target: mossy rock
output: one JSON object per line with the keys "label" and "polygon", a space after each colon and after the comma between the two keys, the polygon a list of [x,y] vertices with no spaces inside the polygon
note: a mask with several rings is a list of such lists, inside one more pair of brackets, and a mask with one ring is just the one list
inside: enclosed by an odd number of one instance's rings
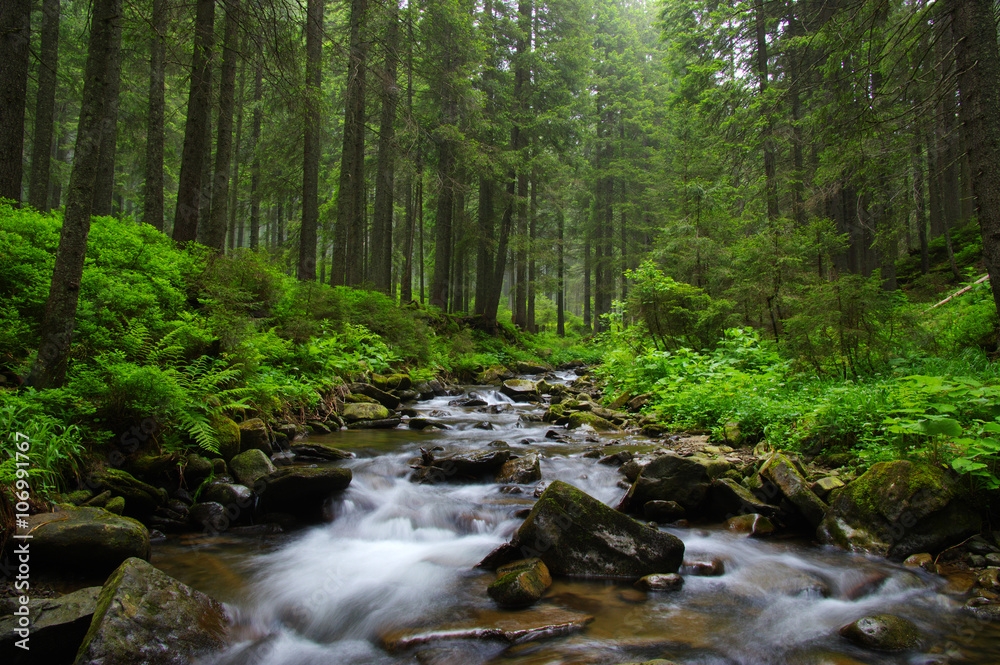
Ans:
{"label": "mossy rock", "polygon": [[523,379],[510,379],[503,382],[500,392],[516,402],[523,402],[538,401],[540,398],[537,382]]}
{"label": "mossy rock", "polygon": [[349,424],[361,421],[384,420],[389,418],[389,411],[385,406],[375,403],[355,403],[344,405],[342,415],[344,420]]}
{"label": "mossy rock", "polygon": [[482,385],[500,385],[503,381],[514,378],[514,374],[510,370],[503,366],[499,365],[493,365],[483,370],[476,375],[476,383]]}
{"label": "mossy rock", "polygon": [[[262,419],[258,418],[253,418],[240,423],[239,428],[239,449],[236,454],[250,450],[259,450],[268,455],[272,452],[270,441],[270,435],[266,425]],[[228,463],[235,454],[228,457],[222,456]]]}
{"label": "mossy rock", "polygon": [[59,506],[54,512],[33,515],[28,518],[32,538],[31,542],[32,564],[37,564],[42,568],[50,566],[55,570],[61,571],[68,570],[87,574],[106,575],[130,557],[148,558],[150,554],[149,532],[143,524],[131,518],[118,516],[102,508]]}
{"label": "mossy rock", "polygon": [[611,432],[618,431],[618,427],[611,422],[593,413],[584,411],[578,411],[569,416],[567,427],[570,429],[576,429],[581,427],[588,426],[598,432]]}
{"label": "mossy rock", "polygon": [[901,560],[913,554],[924,552],[938,552],[961,541],[980,530],[981,516],[961,497],[954,480],[943,471],[932,466],[908,461],[875,463],[866,473],[833,494],[830,510],[817,531],[822,542],[854,551],[869,553]]}
{"label": "mossy rock", "polygon": [[483,566],[505,564],[515,559],[540,557],[553,575],[635,579],[649,574],[677,572],[683,560],[684,545],[678,538],[647,526],[609,507],[578,489],[562,481],[554,481],[544,491],[510,543],[495,556],[488,557]]}
{"label": "mossy rock", "polygon": [[216,435],[219,450],[213,451],[202,447],[202,452],[210,458],[219,457],[227,461],[240,452],[241,438],[240,426],[234,420],[222,415],[216,415],[211,422],[212,427]]}
{"label": "mossy rock", "polygon": [[166,502],[167,497],[165,492],[149,484],[137,479],[125,471],[118,469],[106,469],[95,471],[90,477],[90,485],[99,489],[110,491],[113,496],[125,498],[125,515],[142,519],[149,516],[158,506]]}
{"label": "mossy rock", "polygon": [[790,503],[794,506],[809,525],[813,528],[817,528],[827,512],[827,505],[810,490],[810,484],[793,461],[785,455],[779,452],[774,454],[765,462],[760,471],[760,476],[765,480],[773,484]]}
{"label": "mossy rock", "polygon": [[217,652],[226,646],[229,621],[225,610],[219,602],[185,585],[142,560],[130,557],[106,580],[99,597],[90,627],[79,649],[74,665],[123,665],[134,663],[149,665],[181,665],[193,662],[208,654]]}
{"label": "mossy rock", "polygon": [[488,594],[499,606],[507,608],[516,608],[529,606],[539,600],[547,589],[552,583],[552,579],[547,567],[540,558],[532,558],[511,563],[500,567],[497,571],[497,578],[487,589]]}
{"label": "mossy rock", "polygon": [[408,390],[413,386],[411,378],[408,374],[400,373],[396,373],[385,376],[383,375],[373,375],[371,383],[380,390],[385,391],[403,391]]}
{"label": "mossy rock", "polygon": [[356,393],[349,393],[344,399],[345,403],[351,404],[362,403],[367,403],[376,404],[379,402],[373,398],[367,396],[362,394]]}
{"label": "mossy rock", "polygon": [[565,403],[563,403],[550,405],[543,415],[543,422],[559,425],[566,425],[569,421],[569,410]]}
{"label": "mossy rock", "polygon": [[875,615],[863,617],[841,628],[838,633],[855,644],[864,648],[882,651],[900,651],[914,648],[920,645],[920,633],[915,624],[904,618],[890,614]]}
{"label": "mossy rock", "polygon": [[716,519],[724,519],[734,515],[747,514],[758,514],[770,517],[774,517],[778,512],[778,508],[759,499],[755,494],[732,479],[723,477],[715,480],[710,487],[706,503],[706,511],[709,516]]}
{"label": "mossy rock", "polygon": [[104,507],[109,512],[116,515],[122,515],[126,506],[125,499],[121,496],[110,498]]}
{"label": "mossy rock", "polygon": [[265,453],[257,449],[250,449],[235,456],[229,461],[229,466],[238,482],[248,487],[253,487],[257,480],[277,470]]}
{"label": "mossy rock", "polygon": [[400,402],[399,398],[371,384],[363,383],[352,383],[349,387],[352,394],[358,394],[367,396],[388,409],[392,410],[398,407]]}
{"label": "mossy rock", "polygon": [[213,471],[213,462],[207,458],[191,452],[187,457],[183,472],[186,483],[188,487],[194,488],[201,484],[201,482],[211,476]]}
{"label": "mossy rock", "polygon": [[495,481],[500,484],[522,484],[533,483],[541,480],[540,456],[538,452],[534,452],[519,458],[506,461],[496,475]]}

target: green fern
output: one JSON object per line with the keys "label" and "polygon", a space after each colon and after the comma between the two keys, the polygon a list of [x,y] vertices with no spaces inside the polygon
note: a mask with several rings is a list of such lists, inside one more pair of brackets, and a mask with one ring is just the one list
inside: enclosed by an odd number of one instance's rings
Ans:
{"label": "green fern", "polygon": [[202,411],[190,409],[184,409],[177,412],[176,417],[179,427],[195,441],[201,448],[214,453],[219,453],[219,440],[211,424],[211,419],[209,415]]}

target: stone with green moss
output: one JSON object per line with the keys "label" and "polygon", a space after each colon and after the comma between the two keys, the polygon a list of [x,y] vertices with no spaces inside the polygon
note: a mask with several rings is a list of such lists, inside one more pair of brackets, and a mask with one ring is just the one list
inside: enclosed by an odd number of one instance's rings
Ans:
{"label": "stone with green moss", "polygon": [[143,518],[149,515],[160,505],[165,502],[166,498],[161,490],[136,478],[122,469],[104,469],[95,471],[90,477],[90,485],[104,491],[108,491],[114,496],[125,498],[125,514],[131,517]]}
{"label": "stone with green moss", "polygon": [[841,628],[838,633],[855,644],[867,649],[883,651],[900,651],[914,648],[920,645],[920,632],[916,625],[907,619],[891,614],[881,614],[863,617]]}
{"label": "stone with green moss", "polygon": [[229,466],[238,482],[248,487],[252,487],[258,479],[276,471],[276,467],[271,462],[267,455],[258,449],[250,449],[235,456],[229,461]]}
{"label": "stone with green moss", "polygon": [[148,558],[150,553],[149,533],[145,526],[137,520],[113,514],[102,508],[64,506],[58,506],[52,513],[39,513],[28,518],[30,532],[32,536],[31,545],[32,564],[38,564],[41,569],[50,565],[61,571],[68,570],[104,576],[130,557]]}
{"label": "stone with green moss", "polygon": [[208,457],[213,458],[220,457],[227,461],[234,455],[240,453],[240,426],[230,418],[220,414],[214,416],[211,420],[211,425],[216,437],[217,445],[217,451],[202,447],[201,452]]}
{"label": "stone with green moss", "polygon": [[191,452],[187,457],[182,473],[188,487],[194,488],[211,475],[213,471],[213,465],[212,461],[205,457]]}
{"label": "stone with green moss", "polygon": [[[263,452],[268,455],[271,453],[270,434],[264,421],[259,418],[251,418],[239,424],[239,450],[237,453],[255,449]],[[229,457],[223,456],[228,462],[234,455]]]}
{"label": "stone with green moss", "polygon": [[499,564],[521,558],[540,557],[553,575],[634,579],[653,573],[676,573],[683,559],[684,545],[678,538],[645,525],[615,510],[565,482],[555,480],[543,492],[502,556],[510,558],[506,561],[493,557],[492,561]]}
{"label": "stone with green moss", "polygon": [[494,365],[484,369],[476,375],[476,383],[482,385],[496,385],[500,384],[505,380],[513,378],[513,373],[505,367],[501,365]]}
{"label": "stone with green moss", "polygon": [[867,472],[834,494],[829,511],[818,530],[818,537],[824,543],[855,551],[875,554],[901,560],[915,553],[940,551],[961,541],[979,531],[981,524],[980,516],[965,499],[954,480],[946,472],[929,465],[902,460],[875,464]]}
{"label": "stone with green moss", "polygon": [[598,432],[609,432],[618,431],[618,427],[611,422],[593,413],[584,411],[579,411],[570,415],[567,425],[568,429],[576,429],[582,427],[589,427]]}
{"label": "stone with green moss", "polygon": [[122,515],[126,505],[124,497],[117,496],[119,497],[114,497],[108,500],[104,507],[108,511],[117,515]]}
{"label": "stone with green moss", "polygon": [[537,557],[514,562],[500,567],[497,571],[497,579],[488,587],[487,592],[499,606],[507,608],[516,608],[529,606],[541,598],[545,591],[552,583],[552,579],[548,569],[543,561]]}
{"label": "stone with green moss", "polygon": [[371,403],[376,404],[379,402],[373,398],[367,396],[362,394],[356,393],[349,393],[344,399],[345,402],[350,404],[359,403]]}
{"label": "stone with green moss", "polygon": [[389,411],[385,406],[375,403],[353,403],[344,405],[342,415],[344,421],[350,424],[360,421],[373,420],[383,420],[389,418]]}
{"label": "stone with green moss", "polygon": [[78,651],[74,665],[122,665],[137,663],[148,665],[180,665],[193,662],[226,646],[230,621],[224,608],[218,601],[185,585],[142,560],[132,557],[120,565],[104,584],[88,631]]}
{"label": "stone with green moss", "polygon": [[760,476],[778,488],[783,496],[795,507],[809,525],[816,529],[824,518],[827,510],[826,504],[813,493],[809,483],[791,459],[778,451],[770,457],[760,470]]}
{"label": "stone with green moss", "polygon": [[540,456],[536,451],[520,458],[507,460],[496,474],[495,482],[502,484],[524,484],[537,482],[541,479]]}

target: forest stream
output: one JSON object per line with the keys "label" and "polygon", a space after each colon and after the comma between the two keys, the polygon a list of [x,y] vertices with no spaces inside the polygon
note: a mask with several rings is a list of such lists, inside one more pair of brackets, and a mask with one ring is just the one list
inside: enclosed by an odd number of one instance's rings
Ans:
{"label": "forest stream", "polygon": [[[543,482],[560,479],[613,506],[624,494],[619,470],[582,454],[597,447],[650,444],[640,437],[588,434],[558,443],[544,438],[549,426],[523,417],[541,412],[538,405],[516,404],[490,387],[469,387],[493,408],[449,406],[454,397],[439,397],[417,405],[420,414],[445,423],[452,429],[429,432],[404,429],[344,431],[322,438],[357,456],[340,463],[351,468],[355,479],[343,494],[333,499],[331,522],[289,534],[263,535],[204,534],[175,537],[154,547],[153,563],[171,575],[230,604],[238,624],[238,642],[206,664],[315,665],[330,663],[583,663],[614,664],[660,658],[698,665],[1000,663],[1000,631],[960,613],[961,602],[947,595],[944,579],[878,559],[863,557],[787,539],[748,539],[713,525],[665,529],[685,542],[685,562],[721,560],[725,572],[714,576],[686,575],[682,591],[643,593],[622,582],[558,578],[538,604],[525,610],[499,611],[485,591],[494,574],[474,568],[485,555],[508,539],[522,521],[514,514],[534,504],[535,484],[509,491],[496,484],[417,484],[408,480],[414,458],[438,445],[448,452],[485,448],[496,439],[506,441],[514,452],[540,451]],[[513,644],[496,640],[434,640],[394,650],[399,638],[462,627],[580,615],[593,618],[582,630]],[[839,628],[861,616],[894,613],[912,620],[923,631],[923,649],[903,654],[864,652],[836,634]]]}

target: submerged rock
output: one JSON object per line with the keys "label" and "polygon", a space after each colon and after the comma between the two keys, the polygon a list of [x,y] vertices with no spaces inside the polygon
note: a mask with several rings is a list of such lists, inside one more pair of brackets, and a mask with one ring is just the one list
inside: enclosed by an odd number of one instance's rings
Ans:
{"label": "submerged rock", "polygon": [[217,651],[225,646],[229,620],[221,603],[179,582],[142,560],[130,557],[107,580],[100,594],[91,624],[78,652],[75,665],[131,665],[138,662],[147,665],[185,665],[208,653]]}
{"label": "submerged rock", "polygon": [[676,572],[682,562],[684,546],[678,538],[646,526],[613,509],[565,482],[555,480],[545,490],[503,553],[483,561],[484,566],[498,565],[519,558],[540,557],[553,575],[619,578],[637,578],[648,574]]}
{"label": "submerged rock", "polygon": [[[28,643],[30,650],[21,649],[15,644],[24,637],[18,632],[18,617],[12,614],[0,617],[0,660],[7,665],[35,665],[39,663],[65,663],[72,662],[79,646],[87,632],[96,607],[101,587],[88,587],[57,598],[31,599],[27,607],[31,623]],[[18,608],[12,607],[0,610],[0,615]]]}
{"label": "submerged rock", "polygon": [[53,512],[33,515],[28,518],[29,528],[32,538],[30,542],[32,563],[70,571],[106,575],[130,557],[148,559],[150,552],[149,532],[145,526],[136,520],[115,515],[102,508],[79,508],[59,505]]}
{"label": "submerged rock", "polygon": [[846,549],[899,559],[904,559],[912,554],[939,551],[960,541],[980,530],[980,517],[960,496],[954,481],[943,471],[931,466],[907,461],[875,463],[867,472],[835,494],[829,511],[818,530],[818,536],[822,542]]}
{"label": "submerged rock", "polygon": [[889,613],[864,617],[840,629],[839,633],[853,643],[865,648],[883,651],[899,651],[917,647],[920,643],[920,633],[915,624],[904,618]]}
{"label": "submerged rock", "polygon": [[537,602],[552,583],[552,579],[547,567],[538,557],[514,562],[498,568],[497,573],[497,579],[488,587],[487,592],[499,606],[507,608],[525,607]]}

